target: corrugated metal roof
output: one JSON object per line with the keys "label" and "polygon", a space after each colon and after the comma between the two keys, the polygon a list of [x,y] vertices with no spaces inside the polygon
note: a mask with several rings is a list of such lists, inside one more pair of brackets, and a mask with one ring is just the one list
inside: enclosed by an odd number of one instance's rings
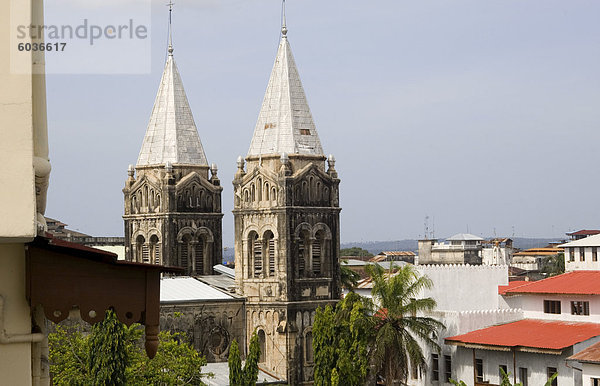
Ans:
{"label": "corrugated metal roof", "polygon": [[483,241],[484,239],[478,236],[472,234],[464,233],[459,233],[448,238],[445,240],[452,241]]}
{"label": "corrugated metal roof", "polygon": [[595,363],[600,364],[600,342],[599,342],[583,350],[578,353],[567,358],[569,360],[576,360],[580,362],[587,363]]}
{"label": "corrugated metal roof", "polygon": [[572,346],[577,343],[582,342],[596,336],[600,335],[600,324],[592,323],[575,323],[571,322],[525,319],[520,321],[489,327],[464,334],[444,339],[448,343],[457,342],[471,344],[504,347],[517,347],[559,350]]}
{"label": "corrugated metal roof", "polygon": [[599,235],[595,235],[587,237],[560,245],[561,248],[570,247],[596,247],[600,246],[600,233]]}
{"label": "corrugated metal roof", "polygon": [[521,251],[513,254],[513,256],[552,256],[565,251],[561,248],[553,248],[547,247],[549,248],[533,248]]}
{"label": "corrugated metal roof", "polygon": [[160,288],[160,302],[166,302],[188,301],[203,300],[216,300],[233,299],[233,297],[191,277],[177,277],[173,278],[165,278],[161,279]]}
{"label": "corrugated metal roof", "polygon": [[498,286],[498,293],[501,295],[505,295],[507,290],[522,286],[531,283],[528,281],[523,280],[519,281],[513,281],[509,282],[509,284],[505,286],[503,285]]}
{"label": "corrugated metal roof", "polygon": [[600,295],[600,271],[575,271],[533,282],[514,288],[505,291],[506,295],[517,294],[562,294],[585,295]]}

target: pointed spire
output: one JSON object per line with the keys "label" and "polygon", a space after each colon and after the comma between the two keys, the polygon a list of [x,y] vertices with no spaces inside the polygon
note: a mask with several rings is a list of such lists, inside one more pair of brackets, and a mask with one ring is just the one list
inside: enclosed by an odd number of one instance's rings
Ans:
{"label": "pointed spire", "polygon": [[285,153],[292,154],[324,155],[312,116],[287,37],[287,29],[285,15],[285,0],[282,12],[282,34],[277,54],[249,149],[248,156],[256,156]]}
{"label": "pointed spire", "polygon": [[[204,165],[208,166],[208,164],[193,117],[172,52],[171,34],[169,31],[169,52],[142,146],[136,166],[171,164]],[[170,5],[170,14],[172,3]]]}

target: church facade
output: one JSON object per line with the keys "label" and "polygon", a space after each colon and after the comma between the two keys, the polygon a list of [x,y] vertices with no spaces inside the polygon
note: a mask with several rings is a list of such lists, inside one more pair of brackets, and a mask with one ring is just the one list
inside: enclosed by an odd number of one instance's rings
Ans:
{"label": "church facade", "polygon": [[325,157],[311,114],[287,37],[287,29],[284,22],[278,52],[246,160],[238,157],[238,170],[234,178],[235,274],[238,293],[246,298],[246,324],[248,340],[254,330],[258,335],[261,347],[261,366],[293,384],[311,381],[313,377],[312,327],[316,309],[336,302],[340,298],[339,245],[339,182],[333,156]]}

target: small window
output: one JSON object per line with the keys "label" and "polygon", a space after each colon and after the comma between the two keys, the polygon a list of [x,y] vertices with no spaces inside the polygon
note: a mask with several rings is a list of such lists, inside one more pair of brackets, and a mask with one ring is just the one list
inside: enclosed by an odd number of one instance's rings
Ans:
{"label": "small window", "polygon": [[432,379],[435,381],[439,381],[439,361],[438,354],[432,354]]}
{"label": "small window", "polygon": [[569,260],[570,262],[574,262],[575,261],[574,252],[574,248],[569,248]]}
{"label": "small window", "polygon": [[528,372],[527,368],[520,367],[519,370],[519,380],[523,386],[528,386]]}
{"label": "small window", "polygon": [[572,301],[571,304],[571,314],[574,315],[589,315],[589,302],[587,301]]}
{"label": "small window", "polygon": [[[557,374],[557,368],[553,367],[548,367],[547,370],[547,378],[550,379],[556,372]],[[558,382],[556,377],[552,382],[551,385],[552,386],[558,386]]]}
{"label": "small window", "polygon": [[445,355],[444,358],[445,365],[445,369],[444,378],[445,382],[450,382],[452,370],[452,363],[451,356],[449,355]]}
{"label": "small window", "polygon": [[310,135],[310,130],[308,129],[300,129],[300,134],[303,135]]}
{"label": "small window", "polygon": [[598,260],[597,255],[597,247],[592,247],[592,261],[596,262]]}
{"label": "small window", "polygon": [[561,302],[557,300],[544,300],[544,313],[557,314],[561,314]]}
{"label": "small window", "polygon": [[591,378],[591,386],[600,386],[600,378]]}
{"label": "small window", "polygon": [[585,249],[586,248],[582,247],[580,249],[579,247],[580,261],[585,261]]}
{"label": "small window", "polygon": [[476,381],[478,382],[482,382],[484,381],[483,372],[483,360],[481,359],[476,359]]}
{"label": "small window", "polygon": [[504,378],[504,374],[508,374],[508,370],[507,365],[499,365],[499,382],[502,383],[502,381]]}

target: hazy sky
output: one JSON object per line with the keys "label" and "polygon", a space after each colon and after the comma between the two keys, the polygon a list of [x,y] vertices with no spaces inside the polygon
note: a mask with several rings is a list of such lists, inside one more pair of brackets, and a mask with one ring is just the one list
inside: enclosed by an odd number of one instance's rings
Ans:
{"label": "hazy sky", "polygon": [[[558,237],[568,230],[600,227],[599,215],[600,73],[600,1],[505,0],[401,1],[287,0],[288,35],[323,147],[336,157],[340,180],[342,242],[415,238],[423,236],[425,215],[435,218],[435,236],[442,237],[465,231],[480,235],[505,235]],[[96,236],[123,235],[123,189],[128,165],[136,162],[164,65],[167,31],[167,1],[151,2],[151,73],[139,75],[47,75],[48,115],[52,167],[47,215],[68,223],[70,227]],[[176,0],[173,14],[175,57],[209,162],[217,163],[223,187],[224,247],[233,245],[232,184],[237,157],[247,152],[278,45],[280,24],[280,0]],[[57,20],[83,2],[46,0],[46,23]],[[109,17],[120,7],[112,6],[79,10]],[[56,69],[56,56],[46,55],[49,72]],[[119,53],[105,57],[105,61],[121,61]]]}

